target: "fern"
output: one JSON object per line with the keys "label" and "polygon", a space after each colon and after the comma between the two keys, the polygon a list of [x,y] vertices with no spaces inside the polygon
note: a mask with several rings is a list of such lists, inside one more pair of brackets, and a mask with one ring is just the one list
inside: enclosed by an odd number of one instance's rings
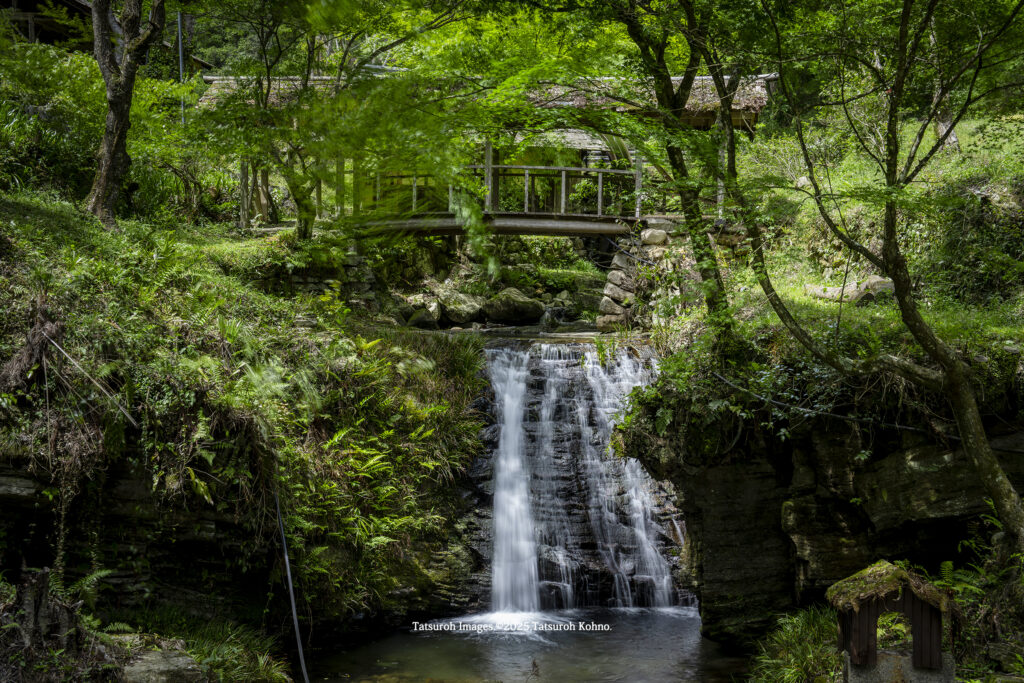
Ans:
{"label": "fern", "polygon": [[91,609],[95,607],[96,601],[98,597],[98,589],[101,581],[115,572],[110,569],[98,569],[88,574],[77,581],[68,588],[62,592],[64,596],[74,599],[81,600]]}

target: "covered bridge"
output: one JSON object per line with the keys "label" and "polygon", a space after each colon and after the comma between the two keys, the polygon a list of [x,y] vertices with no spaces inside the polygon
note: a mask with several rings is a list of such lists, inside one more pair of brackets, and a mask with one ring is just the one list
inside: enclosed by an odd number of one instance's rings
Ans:
{"label": "covered bridge", "polygon": [[[645,216],[667,213],[644,185],[644,160],[615,134],[578,129],[554,129],[532,134],[532,147],[576,151],[578,163],[559,165],[548,163],[506,163],[488,141],[480,140],[480,162],[466,169],[482,180],[487,192],[484,203],[485,219],[497,233],[607,235],[624,233]],[[435,178],[412,171],[401,173],[374,173],[362,168],[358,159],[339,159],[333,174],[335,215],[365,215],[370,228],[425,234],[458,234],[462,229],[450,209],[455,187],[438,185]],[[613,109],[622,112],[655,110],[653,92],[642,90],[620,91],[621,80],[599,79],[574,86],[550,86],[537,89],[530,97],[537,108]],[[206,76],[207,87],[199,106],[213,107],[251,86],[252,94],[242,95],[253,105],[258,93],[270,108],[293,102],[310,88],[327,96],[339,85],[335,77],[315,77],[304,84],[299,78],[279,77],[269,82],[243,78]],[[743,79],[733,100],[731,114],[734,126],[753,135],[760,114],[774,90],[776,74],[760,74]],[[243,160],[243,193],[250,200],[243,203],[241,219],[247,223],[251,215],[268,216],[270,197],[268,168],[257,160]],[[710,129],[718,118],[719,100],[709,77],[698,77],[694,82],[683,122],[697,129]],[[318,215],[323,215],[323,187],[317,186]]]}

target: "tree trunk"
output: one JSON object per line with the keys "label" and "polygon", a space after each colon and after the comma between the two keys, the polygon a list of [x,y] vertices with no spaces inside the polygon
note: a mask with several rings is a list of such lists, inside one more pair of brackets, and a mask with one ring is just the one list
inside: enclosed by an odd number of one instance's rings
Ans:
{"label": "tree trunk", "polygon": [[87,209],[109,227],[115,224],[115,209],[123,180],[130,167],[130,159],[127,152],[127,136],[130,125],[130,111],[137,72],[152,43],[159,40],[165,19],[164,0],[153,0],[147,23],[142,24],[142,0],[126,0],[116,18],[109,0],[95,0],[92,4],[94,54],[106,87],[107,111],[103,138],[97,154],[98,168],[86,203]]}
{"label": "tree trunk", "polygon": [[284,177],[290,194],[296,206],[297,215],[296,228],[296,237],[300,240],[305,240],[312,237],[313,229],[317,215],[317,207],[314,198],[315,181],[307,185],[291,174],[285,173]]}
{"label": "tree trunk", "polygon": [[115,224],[115,207],[120,194],[122,182],[130,167],[130,158],[127,151],[127,137],[130,124],[130,112],[132,91],[134,84],[134,73],[130,83],[117,82],[113,88],[108,88],[107,100],[108,104],[103,138],[98,153],[98,167],[87,202],[87,210],[96,216],[109,228]]}
{"label": "tree trunk", "polygon": [[894,202],[886,202],[883,252],[887,275],[893,280],[894,290],[902,321],[915,340],[942,370],[941,388],[949,400],[957,422],[964,451],[971,460],[995,506],[997,515],[1004,526],[1004,530],[1013,537],[1018,550],[1024,551],[1024,508],[1019,495],[1003,470],[990,445],[977,404],[975,392],[969,376],[969,369],[956,353],[935,332],[921,314],[913,295],[911,277],[896,237],[897,208]]}
{"label": "tree trunk", "polygon": [[280,214],[271,192],[269,178],[269,170],[266,166],[260,169],[259,178],[259,184],[260,192],[264,213],[264,221],[271,224],[275,224],[280,222]]}
{"label": "tree trunk", "polygon": [[1024,552],[1024,509],[1019,495],[1003,470],[988,440],[977,403],[974,389],[968,378],[958,373],[950,373],[946,392],[951,404],[958,426],[963,449],[971,460],[993,502],[996,513],[1006,532],[1013,537],[1016,552]]}
{"label": "tree trunk", "polygon": [[935,124],[936,136],[940,137],[950,131],[943,145],[944,150],[959,151],[960,147],[958,137],[953,127],[952,118],[948,106],[944,102],[941,107]]}
{"label": "tree trunk", "polygon": [[296,235],[299,240],[306,240],[312,237],[314,222],[315,224],[315,206],[310,202],[306,202],[307,206],[297,202],[298,213],[297,218]]}
{"label": "tree trunk", "polygon": [[[701,286],[710,324],[715,331],[720,341],[731,335],[732,320],[723,280],[718,264],[714,246],[710,238],[701,210],[698,191],[679,186],[678,192],[697,270],[701,278]],[[673,146],[667,146],[669,164],[678,183],[685,182],[689,177],[688,169],[681,150]]]}

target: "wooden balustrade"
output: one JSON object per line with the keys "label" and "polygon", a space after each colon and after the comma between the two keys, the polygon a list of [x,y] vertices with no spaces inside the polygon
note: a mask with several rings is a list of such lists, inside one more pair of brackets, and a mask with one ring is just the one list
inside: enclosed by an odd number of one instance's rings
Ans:
{"label": "wooden balustrade", "polygon": [[[467,166],[466,171],[481,178],[487,190],[484,201],[484,211],[488,214],[501,214],[617,218],[640,218],[644,195],[642,158],[633,169],[587,167],[492,164],[492,155],[487,153],[484,164]],[[438,185],[433,175],[413,173],[366,173],[359,161],[339,160],[333,170],[335,215],[359,215],[380,209],[397,214],[431,214],[451,212],[459,187],[450,184]],[[510,183],[522,183],[522,204],[512,206],[514,193],[500,193]],[[585,181],[597,188],[584,193],[581,186]],[[242,220],[249,218],[243,208]],[[323,204],[318,192],[318,206]]]}

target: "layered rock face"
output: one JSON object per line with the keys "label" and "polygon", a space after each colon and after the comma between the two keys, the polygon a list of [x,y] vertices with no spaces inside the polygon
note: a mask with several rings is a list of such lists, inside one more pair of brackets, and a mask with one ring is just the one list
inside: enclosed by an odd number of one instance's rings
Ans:
{"label": "layered rock face", "polygon": [[[747,641],[760,635],[772,624],[775,613],[822,598],[826,587],[879,559],[906,559],[929,566],[957,557],[959,541],[970,535],[969,522],[988,511],[986,493],[965,453],[925,441],[921,435],[911,433],[889,434],[870,445],[862,442],[859,432],[846,423],[821,419],[805,426],[790,440],[769,442],[753,437],[709,461],[687,445],[678,432],[654,437],[653,418],[657,408],[648,406],[626,439],[628,453],[639,458],[655,476],[673,481],[686,524],[684,576],[693,577],[689,588],[699,595],[704,634],[715,639]],[[992,439],[1007,473],[1020,491],[1024,485],[1024,433],[1010,432]],[[863,458],[867,448],[873,452],[870,459]]]}

